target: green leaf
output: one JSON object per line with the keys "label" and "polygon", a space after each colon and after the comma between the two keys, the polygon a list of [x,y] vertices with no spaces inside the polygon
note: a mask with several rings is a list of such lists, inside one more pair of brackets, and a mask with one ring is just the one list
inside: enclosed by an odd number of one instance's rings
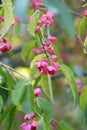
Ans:
{"label": "green leaf", "polygon": [[40,109],[41,109],[43,116],[49,119],[52,118],[52,111],[51,107],[49,103],[46,99],[39,97],[37,99],[37,104]]}
{"label": "green leaf", "polygon": [[[87,35],[84,41],[84,46],[87,47]],[[83,48],[83,51],[86,55],[87,53],[87,52],[85,48]]]}
{"label": "green leaf", "polygon": [[68,7],[64,4],[64,2],[59,1],[61,0],[55,0],[55,3],[54,0],[49,0],[51,1],[45,0],[44,1],[45,4],[49,9],[50,10],[57,14],[57,19],[58,23],[61,27],[61,28],[65,30],[71,38],[74,38],[74,30],[75,32],[74,28],[74,24],[72,15],[69,11]]}
{"label": "green leaf", "polygon": [[72,91],[73,96],[74,98],[74,102],[76,102],[78,98],[78,95],[76,82],[75,77],[72,71],[69,67],[64,64],[61,64],[61,69],[65,76],[69,84]]}
{"label": "green leaf", "polygon": [[36,33],[35,38],[37,42],[37,46],[41,46],[41,40],[39,35],[37,34]]}
{"label": "green leaf", "polygon": [[80,96],[80,106],[83,111],[85,111],[85,110],[87,107],[87,85],[83,90]]}
{"label": "green leaf", "polygon": [[12,104],[10,105],[9,105],[0,117],[0,125],[2,122],[10,111],[14,108],[14,105]]}
{"label": "green leaf", "polygon": [[51,125],[48,120],[44,118],[43,121],[44,130],[52,130]]}
{"label": "green leaf", "polygon": [[34,12],[30,18],[30,21],[28,25],[28,32],[31,34],[29,35],[35,36],[35,32],[38,20],[40,15],[38,11],[37,11],[35,12]]}
{"label": "green leaf", "polygon": [[35,45],[35,40],[33,40],[29,41],[29,42],[24,44],[22,50],[21,55],[23,60],[27,60],[26,59],[30,54],[31,53],[33,48]]}
{"label": "green leaf", "polygon": [[5,123],[6,130],[10,130],[13,122],[16,110],[16,106],[14,106],[9,112],[7,115]]}
{"label": "green leaf", "polygon": [[11,0],[4,0],[3,6],[4,12],[4,17],[5,21],[4,19],[4,24],[3,28],[1,32],[1,37],[2,37],[6,34],[9,29],[13,19],[13,9]]}
{"label": "green leaf", "polygon": [[29,87],[28,85],[26,89],[25,92],[26,90],[24,97],[22,101],[21,108],[22,111],[26,113],[32,113],[33,112],[34,104],[34,97],[33,90],[31,85],[29,85]]}
{"label": "green leaf", "polygon": [[81,20],[79,26],[78,31],[78,35],[79,37],[86,31],[87,27],[87,17],[84,16]]}
{"label": "green leaf", "polygon": [[41,119],[37,128],[37,130],[52,130],[51,125],[49,122],[50,121],[45,118],[41,118]]}
{"label": "green leaf", "polygon": [[38,125],[37,130],[44,130],[43,121],[44,120],[40,120],[40,121]]}
{"label": "green leaf", "polygon": [[1,112],[3,105],[3,100],[1,96],[0,97],[0,112]]}
{"label": "green leaf", "polygon": [[15,105],[19,105],[20,102],[23,96],[25,88],[25,79],[20,79],[22,80],[18,81],[15,87],[13,92],[12,93],[12,101]]}
{"label": "green leaf", "polygon": [[38,125],[37,130],[44,130],[43,122],[43,118],[40,119],[42,120],[40,120]]}
{"label": "green leaf", "polygon": [[41,86],[44,92],[51,100],[53,103],[53,97],[52,84],[50,77],[50,75],[43,75],[42,74],[41,79],[39,83]]}
{"label": "green leaf", "polygon": [[17,37],[20,31],[20,24],[19,23],[15,21],[14,27],[13,31],[12,38],[13,39]]}
{"label": "green leaf", "polygon": [[59,129],[57,130],[72,130],[72,128],[66,123],[62,121],[63,122],[57,122],[59,127]]}

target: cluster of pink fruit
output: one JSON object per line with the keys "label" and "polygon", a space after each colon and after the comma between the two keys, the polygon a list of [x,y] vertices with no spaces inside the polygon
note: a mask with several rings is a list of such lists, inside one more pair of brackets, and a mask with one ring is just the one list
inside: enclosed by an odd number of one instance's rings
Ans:
{"label": "cluster of pink fruit", "polygon": [[[38,122],[36,121],[34,121],[34,120],[36,116],[36,114],[34,113],[30,114],[26,114],[24,117],[25,122],[26,121],[28,121],[30,122],[26,122],[22,123],[20,127],[21,127],[21,130],[36,130],[37,126],[38,126]],[[39,96],[41,92],[41,88],[39,87],[35,89],[34,88],[34,93],[35,97],[38,97]]]}
{"label": "cluster of pink fruit", "polygon": [[77,86],[78,94],[81,94],[84,88],[84,87],[81,86],[81,81],[82,83],[81,79],[77,78],[79,79],[76,79]]}
{"label": "cluster of pink fruit", "polygon": [[37,126],[38,126],[38,122],[37,121],[33,121],[36,116],[35,113],[31,113],[33,114],[27,114],[24,116],[24,120],[26,121],[30,121],[29,122],[25,122],[21,124],[21,126],[20,126],[22,130],[36,130]]}
{"label": "cluster of pink fruit", "polygon": [[42,15],[41,19],[38,21],[35,33],[38,33],[40,30],[43,24],[44,25],[51,25],[54,21],[53,20],[54,14],[51,12],[47,12],[47,13]]}
{"label": "cluster of pink fruit", "polygon": [[[22,123],[20,127],[21,129],[22,130],[36,130],[39,124],[39,121],[35,120],[37,119],[37,115],[34,113],[30,114],[25,114],[24,119],[26,122]],[[34,93],[35,97],[36,97],[40,96],[41,92],[41,88],[39,87],[35,89],[34,88]],[[55,122],[52,122],[51,124],[52,130],[56,130],[57,126]]]}
{"label": "cluster of pink fruit", "polygon": [[[46,37],[44,41],[42,38],[42,43],[40,47],[38,48],[33,48],[33,52],[38,55],[39,54],[43,53],[46,55],[40,60],[42,61],[37,60],[36,63],[37,68],[38,68],[42,75],[43,74],[48,74],[52,75],[56,73],[59,67],[59,62],[57,62],[57,57],[54,53],[54,49],[53,45],[57,40],[55,36],[48,35],[47,38]],[[43,14],[40,20],[39,19],[36,27],[36,31],[34,32],[39,33],[39,31],[40,31],[43,24],[47,26],[52,24],[54,20],[53,21],[54,14],[52,12],[48,12],[45,14]]]}
{"label": "cluster of pink fruit", "polygon": [[0,38],[0,44],[1,42],[0,47],[0,52],[4,52],[3,53],[7,52],[12,48],[12,44],[6,42],[8,41],[7,38],[3,37],[5,38]]}

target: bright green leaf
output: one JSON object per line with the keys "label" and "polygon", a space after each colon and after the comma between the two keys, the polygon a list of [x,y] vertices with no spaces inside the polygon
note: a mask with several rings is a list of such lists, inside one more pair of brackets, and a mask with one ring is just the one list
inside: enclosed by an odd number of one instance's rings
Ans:
{"label": "bright green leaf", "polygon": [[14,91],[12,93],[12,102],[16,105],[18,105],[20,102],[23,96],[25,88],[25,79],[21,79],[21,80],[17,82],[16,86],[14,87]]}
{"label": "bright green leaf", "polygon": [[87,87],[85,87],[82,92],[80,96],[80,106],[83,111],[85,111],[85,110],[87,107]]}
{"label": "bright green leaf", "polygon": [[35,12],[35,14],[34,12],[30,18],[30,20],[28,26],[28,32],[33,36],[35,36],[35,31],[39,17],[40,15],[38,11]]}
{"label": "bright green leaf", "polygon": [[4,0],[3,7],[4,11],[4,15],[5,21],[4,19],[4,24],[3,28],[1,32],[1,37],[3,37],[9,29],[13,19],[13,9],[11,0]]}
{"label": "bright green leaf", "polygon": [[26,113],[32,113],[33,112],[34,104],[34,97],[33,90],[31,85],[30,85],[28,86],[27,86],[25,91],[26,91],[21,104],[21,110]]}
{"label": "bright green leaf", "polygon": [[78,36],[80,37],[87,29],[87,17],[84,16],[81,20],[79,25],[78,32]]}
{"label": "bright green leaf", "polygon": [[37,42],[37,46],[41,46],[41,40],[39,35],[37,34],[36,33],[35,38]]}
{"label": "bright green leaf", "polygon": [[35,45],[35,40],[31,40],[33,41],[29,41],[29,42],[24,44],[22,50],[21,55],[23,60],[27,60],[26,59],[30,54],[31,53],[33,48]]}
{"label": "bright green leaf", "polygon": [[77,101],[78,97],[77,87],[75,77],[72,71],[69,67],[64,64],[61,64],[61,69],[65,76],[69,84],[72,91],[72,92],[74,99],[75,103]]}
{"label": "bright green leaf", "polygon": [[41,78],[40,83],[39,83],[41,86],[44,92],[51,100],[53,103],[53,97],[52,84],[51,79],[49,75],[42,75]]}
{"label": "bright green leaf", "polygon": [[49,103],[46,99],[39,97],[37,99],[37,104],[38,106],[41,110],[43,114],[43,116],[49,119],[52,118],[52,111],[51,107]]}
{"label": "bright green leaf", "polygon": [[1,112],[3,105],[3,100],[1,96],[0,97],[0,112]]}

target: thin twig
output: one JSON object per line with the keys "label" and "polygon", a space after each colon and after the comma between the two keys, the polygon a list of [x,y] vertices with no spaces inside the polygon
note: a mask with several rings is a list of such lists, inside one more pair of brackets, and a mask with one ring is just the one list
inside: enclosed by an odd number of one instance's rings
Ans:
{"label": "thin twig", "polygon": [[80,37],[76,34],[76,35],[82,46],[85,50],[87,53],[87,45],[86,47]]}
{"label": "thin twig", "polygon": [[17,81],[15,77],[13,75],[12,71],[11,71],[7,68],[5,68],[6,70],[16,83],[16,81]]}
{"label": "thin twig", "polygon": [[6,69],[7,70],[9,70],[16,73],[22,77],[26,79],[28,78],[26,77],[22,74],[14,69],[1,62],[0,61],[0,66]]}
{"label": "thin twig", "polygon": [[8,91],[14,91],[14,90],[7,88],[0,86],[0,88]]}
{"label": "thin twig", "polygon": [[78,13],[74,11],[69,9],[69,12],[77,16],[81,17],[83,16]]}

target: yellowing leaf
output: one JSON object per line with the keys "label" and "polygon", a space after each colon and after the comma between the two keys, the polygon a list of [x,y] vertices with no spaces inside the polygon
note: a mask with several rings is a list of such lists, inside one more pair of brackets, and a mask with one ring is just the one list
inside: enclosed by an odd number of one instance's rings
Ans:
{"label": "yellowing leaf", "polygon": [[3,8],[4,10],[4,17],[5,21],[4,19],[4,25],[1,32],[1,37],[3,37],[9,29],[13,18],[13,9],[11,0],[4,0]]}
{"label": "yellowing leaf", "polygon": [[[84,42],[84,46],[87,47],[87,35]],[[87,52],[85,48],[83,48],[83,51],[86,55],[87,53]]]}

